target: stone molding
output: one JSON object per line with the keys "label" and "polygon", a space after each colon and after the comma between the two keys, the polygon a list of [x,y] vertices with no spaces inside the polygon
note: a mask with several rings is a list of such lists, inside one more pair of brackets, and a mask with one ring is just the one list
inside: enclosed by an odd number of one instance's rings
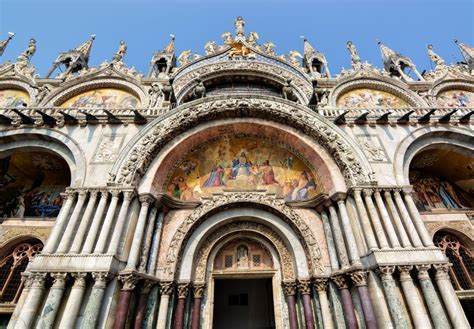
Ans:
{"label": "stone molding", "polygon": [[194,298],[202,298],[204,294],[205,286],[206,288],[205,284],[201,283],[197,283],[193,284],[193,294]]}
{"label": "stone molding", "polygon": [[349,273],[349,275],[352,281],[356,287],[363,286],[367,286],[367,275],[368,275],[367,271],[359,270],[360,271],[356,271]]}
{"label": "stone molding", "polygon": [[183,299],[187,298],[190,286],[190,284],[188,283],[178,283],[177,286],[177,291],[178,299]]}
{"label": "stone molding", "polygon": [[172,294],[174,286],[174,283],[171,281],[162,281],[164,282],[160,282],[159,285],[160,295],[168,295],[168,296]]}
{"label": "stone molding", "polygon": [[285,296],[293,296],[296,294],[297,288],[297,283],[293,281],[283,281],[282,284],[283,289]]}
{"label": "stone molding", "polygon": [[349,286],[345,275],[343,274],[339,274],[331,277],[332,281],[334,282],[338,289],[348,289]]}
{"label": "stone molding", "polygon": [[298,290],[299,291],[301,295],[310,295],[311,293],[311,281],[309,280],[299,280],[297,284]]}
{"label": "stone molding", "polygon": [[313,280],[313,284],[317,292],[325,292],[328,290],[329,280],[328,278],[316,278]]}
{"label": "stone molding", "polygon": [[133,273],[128,273],[126,274],[122,274],[118,276],[119,281],[121,281],[123,286],[121,290],[134,290],[139,280],[139,277]]}

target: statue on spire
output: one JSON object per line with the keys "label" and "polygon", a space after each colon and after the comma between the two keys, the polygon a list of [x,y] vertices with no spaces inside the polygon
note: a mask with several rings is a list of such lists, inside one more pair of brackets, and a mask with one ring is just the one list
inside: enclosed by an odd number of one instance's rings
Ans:
{"label": "statue on spire", "polygon": [[13,37],[14,37],[15,33],[11,32],[8,32],[9,37],[5,40],[0,41],[0,56],[2,56],[8,44]]}
{"label": "statue on spire", "polygon": [[31,57],[35,54],[36,50],[36,40],[33,38],[31,38],[27,47],[24,52],[20,54],[17,58],[15,65],[15,67],[19,73],[26,75],[31,75],[35,72],[35,67],[30,67],[29,65]]}
{"label": "statue on spire", "polygon": [[244,30],[245,22],[241,16],[238,16],[235,21],[234,24],[236,33],[235,31],[236,40],[237,39],[241,38],[244,39],[245,37],[245,32]]}
{"label": "statue on spire", "polygon": [[357,50],[355,46],[352,42],[353,41],[347,41],[347,48],[351,56],[351,61],[352,67],[353,69],[357,69],[361,67],[361,60],[357,52]]}
{"label": "statue on spire", "polygon": [[433,51],[433,45],[429,44],[427,47],[428,57],[429,55],[430,60],[436,64],[436,68],[440,68],[445,67],[445,61],[437,54]]}
{"label": "statue on spire", "polygon": [[116,53],[113,57],[112,62],[114,64],[119,62],[123,62],[123,59],[127,51],[127,46],[125,42],[126,41],[121,40],[119,46],[119,47]]}

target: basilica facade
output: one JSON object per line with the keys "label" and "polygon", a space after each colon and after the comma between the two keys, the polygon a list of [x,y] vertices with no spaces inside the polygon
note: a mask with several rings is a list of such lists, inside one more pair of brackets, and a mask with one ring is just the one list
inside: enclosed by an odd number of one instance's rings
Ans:
{"label": "basilica facade", "polygon": [[[0,328],[193,328],[293,328],[469,328],[474,326],[474,132],[474,48],[456,40],[463,62],[448,64],[429,45],[427,51],[434,68],[420,73],[410,58],[379,42],[384,66],[381,70],[361,59],[353,42],[346,43],[352,67],[334,75],[324,54],[305,39],[300,51],[277,55],[273,42],[262,42],[257,32],[247,32],[243,18],[236,18],[233,32],[222,33],[223,42],[207,42],[201,55],[188,50],[176,55],[174,35],[166,46],[152,55],[149,71],[142,74],[126,64],[127,45],[122,40],[114,57],[95,68],[88,65],[95,36],[72,50],[60,53],[45,77],[38,76],[29,61],[37,50],[34,38],[15,62],[0,63]],[[0,44],[0,57],[13,38],[13,33]]]}

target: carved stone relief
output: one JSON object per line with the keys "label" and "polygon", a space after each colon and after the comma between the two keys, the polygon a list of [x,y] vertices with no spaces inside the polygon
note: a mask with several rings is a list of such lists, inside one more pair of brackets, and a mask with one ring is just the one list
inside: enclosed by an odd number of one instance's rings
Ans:
{"label": "carved stone relief", "polygon": [[124,135],[112,134],[105,134],[107,135],[102,135],[96,149],[93,157],[91,163],[110,163],[114,162],[117,158],[122,145],[124,139]]}
{"label": "carved stone relief", "polygon": [[390,161],[380,139],[378,135],[356,135],[356,137],[363,150],[364,154],[368,157],[369,162],[378,163],[390,163]]}

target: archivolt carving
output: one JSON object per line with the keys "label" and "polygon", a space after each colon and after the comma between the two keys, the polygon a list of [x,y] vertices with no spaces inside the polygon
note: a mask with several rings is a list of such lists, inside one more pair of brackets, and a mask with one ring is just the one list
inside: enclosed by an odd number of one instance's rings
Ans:
{"label": "archivolt carving", "polygon": [[425,222],[426,227],[431,236],[434,236],[437,231],[444,229],[449,229],[453,230],[458,231],[469,237],[470,239],[474,241],[474,229],[471,223],[467,220],[463,221],[457,221]]}
{"label": "archivolt carving", "polygon": [[[289,280],[294,281],[296,278],[292,256],[291,255],[280,236],[269,228],[261,224],[253,222],[235,222],[224,226],[220,229],[208,236],[198,252],[196,259],[195,277],[194,282],[205,282],[207,265],[209,258],[211,252],[217,243],[223,238],[237,232],[245,232],[245,237],[249,237],[261,235],[271,242],[276,249],[279,255],[281,264],[283,280]],[[250,234],[246,232],[254,232],[259,233],[260,234]]]}
{"label": "archivolt carving", "polygon": [[321,261],[321,255],[317,241],[308,225],[296,213],[292,208],[288,207],[282,199],[275,199],[274,196],[266,195],[253,192],[235,192],[222,195],[218,195],[211,199],[206,201],[200,206],[194,210],[192,214],[185,219],[176,232],[171,241],[165,261],[164,271],[164,275],[172,279],[177,270],[177,264],[181,263],[180,259],[182,250],[193,231],[198,225],[196,223],[204,219],[213,211],[219,208],[229,208],[237,205],[243,203],[266,206],[278,212],[291,226],[296,227],[297,232],[307,255],[308,263],[309,268],[316,274],[322,274],[324,270]]}
{"label": "archivolt carving", "polygon": [[269,76],[278,81],[283,82],[288,79],[292,79],[292,83],[304,98],[306,103],[311,98],[313,91],[312,85],[310,81],[303,78],[302,77],[280,67],[262,62],[252,61],[229,61],[227,62],[219,62],[206,65],[200,67],[178,76],[173,83],[173,87],[178,99],[180,99],[191,86],[190,85],[197,79],[205,80],[208,76],[213,75],[217,72],[227,71],[230,74],[235,74],[235,72],[240,72],[247,75],[253,72],[263,76]]}
{"label": "archivolt carving", "polygon": [[348,185],[367,184],[372,182],[372,172],[361,154],[359,147],[353,142],[343,136],[329,121],[307,109],[290,102],[262,96],[252,98],[235,96],[231,98],[227,97],[214,97],[188,103],[169,113],[162,119],[158,119],[150,124],[148,130],[131,151],[127,151],[129,155],[126,161],[122,163],[118,173],[111,172],[110,183],[127,184],[131,185],[136,184],[139,178],[143,176],[154,158],[163,146],[182,132],[204,122],[221,118],[244,117],[250,117],[268,119],[289,125],[314,139],[330,153],[341,170]]}
{"label": "archivolt carving", "polygon": [[426,107],[427,105],[425,101],[420,97],[412,92],[402,87],[403,86],[395,85],[391,79],[386,79],[391,82],[386,82],[381,80],[371,79],[360,79],[344,81],[334,88],[330,96],[330,105],[336,108],[336,103],[338,98],[344,94],[352,90],[360,88],[370,88],[391,93],[401,98],[406,101],[413,106],[420,107]]}

